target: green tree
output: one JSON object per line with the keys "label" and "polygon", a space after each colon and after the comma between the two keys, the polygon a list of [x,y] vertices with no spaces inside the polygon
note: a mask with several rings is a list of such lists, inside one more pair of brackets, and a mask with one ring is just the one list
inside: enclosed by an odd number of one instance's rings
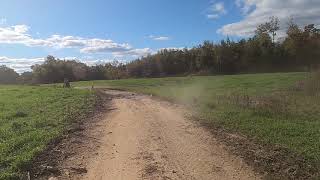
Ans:
{"label": "green tree", "polygon": [[17,83],[17,80],[19,76],[19,74],[12,69],[3,65],[1,66],[0,67],[0,84],[12,84]]}

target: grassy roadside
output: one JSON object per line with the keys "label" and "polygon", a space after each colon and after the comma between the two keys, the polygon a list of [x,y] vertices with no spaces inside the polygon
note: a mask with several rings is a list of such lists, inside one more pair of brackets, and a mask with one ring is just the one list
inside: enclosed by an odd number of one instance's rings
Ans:
{"label": "grassy roadside", "polygon": [[44,150],[47,144],[53,139],[61,135],[67,126],[77,119],[83,117],[94,108],[95,96],[90,92],[85,90],[67,89],[47,87],[25,86],[0,86],[0,179],[17,179],[21,176],[23,171],[30,166],[30,162],[36,154]]}
{"label": "grassy roadside", "polygon": [[306,78],[310,75],[306,73],[274,73],[272,74],[261,74],[243,75],[221,76],[187,77],[162,78],[148,79],[135,79],[108,81],[101,81],[79,82],[73,84],[73,86],[90,86],[119,88],[143,93],[152,94],[172,100],[189,104],[194,106],[198,113],[198,116],[210,123],[221,126],[232,131],[239,132],[258,140],[263,143],[276,145],[288,149],[293,153],[301,155],[314,164],[320,164],[320,135],[319,131],[320,127],[320,99],[319,95],[310,94],[297,90],[293,90],[297,82]]}

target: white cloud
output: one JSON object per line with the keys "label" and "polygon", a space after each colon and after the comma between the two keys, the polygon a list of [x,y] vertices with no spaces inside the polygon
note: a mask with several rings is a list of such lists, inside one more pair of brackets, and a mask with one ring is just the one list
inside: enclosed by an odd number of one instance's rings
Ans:
{"label": "white cloud", "polygon": [[[93,38],[92,39],[74,36],[53,35],[48,38],[41,39],[39,38],[34,38],[28,33],[30,28],[25,25],[14,25],[16,26],[4,27],[0,27],[0,44],[20,44],[31,47],[37,47],[37,46],[41,47],[64,48],[78,48],[81,53],[86,53],[90,54],[97,53],[113,53],[126,55],[129,54],[143,54],[140,49],[136,49],[125,43],[117,43],[109,39],[105,39]],[[165,37],[161,37],[156,40],[165,40]],[[138,51],[140,53],[134,53]]]}
{"label": "white cloud", "polygon": [[223,15],[227,13],[227,10],[226,10],[223,2],[219,2],[211,4],[210,8],[208,10],[207,18],[210,19],[217,19],[222,15]]}
{"label": "white cloud", "polygon": [[[182,50],[186,48],[186,47],[165,47],[167,48],[162,48],[158,49],[158,51],[165,50]],[[188,49],[189,48],[187,48],[187,49]]]}
{"label": "white cloud", "polygon": [[82,60],[82,61],[89,66],[93,66],[97,65],[104,64],[111,62],[113,62],[113,60],[111,59],[86,59]]}
{"label": "white cloud", "polygon": [[151,35],[147,37],[153,40],[160,41],[165,41],[170,40],[170,37],[166,36],[157,36]]}
{"label": "white cloud", "polygon": [[208,14],[207,17],[209,19],[218,19],[220,16],[217,14]]}
{"label": "white cloud", "polygon": [[99,53],[112,52],[112,53],[116,52],[120,53],[130,51],[134,49],[128,44],[118,44],[111,41],[112,42],[104,41],[106,40],[101,40],[95,39],[97,40],[93,40],[90,42],[88,42],[88,46],[85,47],[80,50],[80,52],[85,53]]}
{"label": "white cloud", "polygon": [[219,2],[214,4],[211,6],[213,12],[215,12],[221,14],[225,14],[226,12],[224,5],[224,3],[223,2]]}
{"label": "white cloud", "polygon": [[238,8],[240,8],[241,12],[244,14],[246,14],[253,10],[255,7],[255,0],[235,0],[235,3]]}
{"label": "white cloud", "polygon": [[120,52],[113,52],[112,54],[116,57],[121,57],[128,56],[136,58],[139,57],[146,56],[153,53],[153,50],[149,48],[143,48],[141,49],[133,49],[128,51]]}
{"label": "white cloud", "polygon": [[318,0],[260,0],[235,0],[236,5],[240,8],[244,16],[243,20],[230,24],[228,24],[219,29],[217,32],[226,35],[230,35],[244,37],[250,36],[254,34],[254,31],[258,25],[268,20],[270,16],[275,16],[279,18],[281,23],[280,24],[281,28],[278,37],[285,35],[286,22],[288,22],[289,18],[293,18],[296,23],[301,26],[304,26],[311,23],[318,25],[320,24],[320,1]]}
{"label": "white cloud", "polygon": [[44,62],[46,60],[43,58],[11,58],[3,56],[1,57],[0,55],[0,65],[4,65],[13,69],[17,72],[20,73],[24,72],[29,71],[31,70],[31,66],[36,64],[40,64]]}
{"label": "white cloud", "polygon": [[21,33],[22,34],[27,32],[30,28],[28,26],[24,25],[14,25],[16,26],[12,26],[13,30],[18,33]]}
{"label": "white cloud", "polygon": [[153,40],[164,41],[171,39],[169,37],[162,36],[160,37],[153,38],[155,39]]}

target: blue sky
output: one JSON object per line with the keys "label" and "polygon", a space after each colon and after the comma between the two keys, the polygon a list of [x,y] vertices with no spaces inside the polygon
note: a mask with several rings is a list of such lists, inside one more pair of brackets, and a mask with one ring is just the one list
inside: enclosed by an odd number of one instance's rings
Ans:
{"label": "blue sky", "polygon": [[[280,2],[274,0],[143,0],[34,0],[1,0],[0,5],[0,63],[11,67],[20,72],[28,70],[30,65],[43,62],[43,58],[49,54],[61,58],[75,58],[91,65],[116,59],[126,61],[155,52],[163,48],[171,48],[192,47],[206,40],[217,42],[228,36],[234,39],[251,36],[255,26],[267,20],[269,16],[276,15],[282,20],[294,17],[300,25],[304,25],[311,22],[319,25],[320,4],[318,0],[285,0]],[[304,12],[304,16],[298,14]]]}

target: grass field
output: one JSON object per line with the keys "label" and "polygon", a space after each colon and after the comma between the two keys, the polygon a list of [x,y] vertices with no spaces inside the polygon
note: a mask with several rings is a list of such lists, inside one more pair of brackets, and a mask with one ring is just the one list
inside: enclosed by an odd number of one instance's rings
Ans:
{"label": "grass field", "polygon": [[44,149],[49,141],[61,135],[66,127],[73,121],[83,116],[94,108],[95,99],[93,94],[88,91],[83,90],[67,89],[47,87],[25,86],[0,86],[0,179],[18,179],[22,174],[23,170],[29,166],[33,157]]}
{"label": "grass field", "polygon": [[299,81],[306,79],[309,74],[305,73],[275,73],[271,74],[234,75],[226,76],[181,77],[167,78],[139,79],[102,81],[78,82],[71,84],[74,86],[81,86],[110,87],[150,94],[192,105],[200,116],[210,123],[221,126],[232,131],[240,132],[256,139],[264,143],[276,144],[289,149],[293,152],[302,155],[312,162],[320,163],[320,100],[319,95],[309,94],[302,90],[294,90],[295,84]]}
{"label": "grass field", "polygon": [[[88,86],[117,88],[154,95],[193,106],[197,113],[196,115],[215,125],[222,126],[228,130],[245,134],[264,143],[279,145],[304,156],[311,162],[320,164],[320,94],[309,93],[303,90],[295,89],[297,82],[309,78],[309,73],[275,73],[270,74],[235,75],[227,76],[198,76],[148,79],[129,79],[123,80],[101,81],[75,82],[72,86],[81,87]],[[94,108],[95,97],[90,91],[77,89],[65,89],[48,86],[43,87],[35,86],[0,86],[0,179],[17,179],[30,164],[33,157],[44,149],[49,141],[61,135],[67,126],[77,119],[83,117]]]}

